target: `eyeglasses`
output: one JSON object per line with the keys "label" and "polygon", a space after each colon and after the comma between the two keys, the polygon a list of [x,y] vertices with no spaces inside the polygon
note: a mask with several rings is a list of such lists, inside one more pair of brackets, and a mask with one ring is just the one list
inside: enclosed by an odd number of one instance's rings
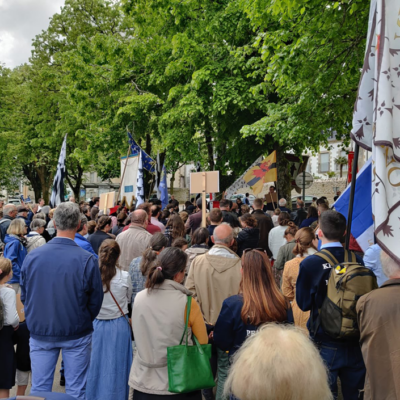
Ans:
{"label": "eyeglasses", "polygon": [[255,250],[258,251],[265,253],[267,253],[267,251],[265,249],[261,248],[248,248],[243,250],[243,254],[247,253],[246,252]]}

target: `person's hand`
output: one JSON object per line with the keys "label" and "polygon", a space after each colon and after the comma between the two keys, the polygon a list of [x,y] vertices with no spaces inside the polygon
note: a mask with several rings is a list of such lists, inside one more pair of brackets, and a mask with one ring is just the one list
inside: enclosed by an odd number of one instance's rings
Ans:
{"label": "person's hand", "polygon": [[213,337],[214,331],[211,331],[208,337],[210,338],[208,339],[213,339]]}
{"label": "person's hand", "polygon": [[18,330],[19,326],[18,324],[14,329],[14,331]]}

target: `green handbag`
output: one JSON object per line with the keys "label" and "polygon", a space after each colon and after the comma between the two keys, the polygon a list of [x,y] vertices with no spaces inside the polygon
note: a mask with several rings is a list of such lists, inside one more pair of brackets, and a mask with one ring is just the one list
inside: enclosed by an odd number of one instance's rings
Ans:
{"label": "green handbag", "polygon": [[[186,393],[208,388],[214,387],[215,385],[210,363],[211,353],[211,344],[200,345],[195,335],[191,335],[196,345],[192,346],[188,346],[188,326],[192,297],[187,295],[187,308],[185,328],[179,346],[167,347],[167,360],[169,385],[168,390],[173,393]],[[186,343],[182,345],[184,337],[186,337]]]}

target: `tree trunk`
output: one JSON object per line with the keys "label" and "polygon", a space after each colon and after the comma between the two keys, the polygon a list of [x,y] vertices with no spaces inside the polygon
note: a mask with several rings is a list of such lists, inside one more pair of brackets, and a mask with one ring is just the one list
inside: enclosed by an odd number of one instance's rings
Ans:
{"label": "tree trunk", "polygon": [[340,164],[339,168],[340,166],[340,178],[342,178],[343,166],[343,164]]}
{"label": "tree trunk", "polygon": [[175,175],[176,171],[174,171],[173,170],[172,175],[170,179],[170,194],[172,195],[174,192],[174,187]]}
{"label": "tree trunk", "polygon": [[214,171],[215,167],[214,156],[214,150],[212,141],[212,137],[210,131],[207,129],[206,128],[205,135],[205,139],[207,147],[208,157],[209,169],[210,171]]}
{"label": "tree trunk", "polygon": [[45,202],[45,204],[49,204],[50,196],[50,189],[52,184],[51,181],[50,172],[46,165],[42,165],[39,167],[37,167],[37,171],[38,175],[41,185],[42,191],[42,195]]}
{"label": "tree trunk", "polygon": [[70,173],[68,173],[69,168],[67,166],[66,171],[66,179],[74,194],[75,199],[79,202],[80,194],[80,189],[82,182],[83,178],[83,174],[84,172],[82,167],[78,164],[76,169],[77,170]]}
{"label": "tree trunk", "polygon": [[36,203],[41,196],[42,188],[35,166],[32,162],[31,164],[23,165],[22,168],[24,176],[27,178],[34,192],[35,198]]}
{"label": "tree trunk", "polygon": [[291,182],[291,177],[289,167],[289,163],[285,156],[285,152],[281,150],[281,146],[279,144],[275,144],[274,147],[276,149],[277,159],[277,183],[278,201],[280,198],[284,198],[288,201],[286,207],[291,209],[291,189],[292,191]]}

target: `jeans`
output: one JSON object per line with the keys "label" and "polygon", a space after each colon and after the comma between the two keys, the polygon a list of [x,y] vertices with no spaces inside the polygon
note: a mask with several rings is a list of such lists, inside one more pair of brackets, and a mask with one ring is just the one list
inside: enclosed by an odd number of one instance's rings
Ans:
{"label": "jeans", "polygon": [[340,378],[343,397],[344,400],[355,400],[360,399],[360,391],[363,390],[366,371],[360,347],[358,344],[352,344],[328,342],[319,343],[320,354],[329,370],[330,389],[336,399],[338,395],[337,378]]}
{"label": "jeans", "polygon": [[90,363],[92,334],[86,336],[75,340],[53,342],[49,342],[38,340],[31,338],[30,343],[32,374],[32,386],[31,393],[46,392],[51,392],[53,384],[55,368],[59,357],[60,350],[62,351],[62,355],[65,366],[66,392],[69,395],[80,400],[85,400],[87,375]]}
{"label": "jeans", "polygon": [[217,348],[217,383],[216,400],[224,400],[227,398],[223,396],[224,385],[227,378],[228,373],[230,365],[229,358],[229,354]]}

